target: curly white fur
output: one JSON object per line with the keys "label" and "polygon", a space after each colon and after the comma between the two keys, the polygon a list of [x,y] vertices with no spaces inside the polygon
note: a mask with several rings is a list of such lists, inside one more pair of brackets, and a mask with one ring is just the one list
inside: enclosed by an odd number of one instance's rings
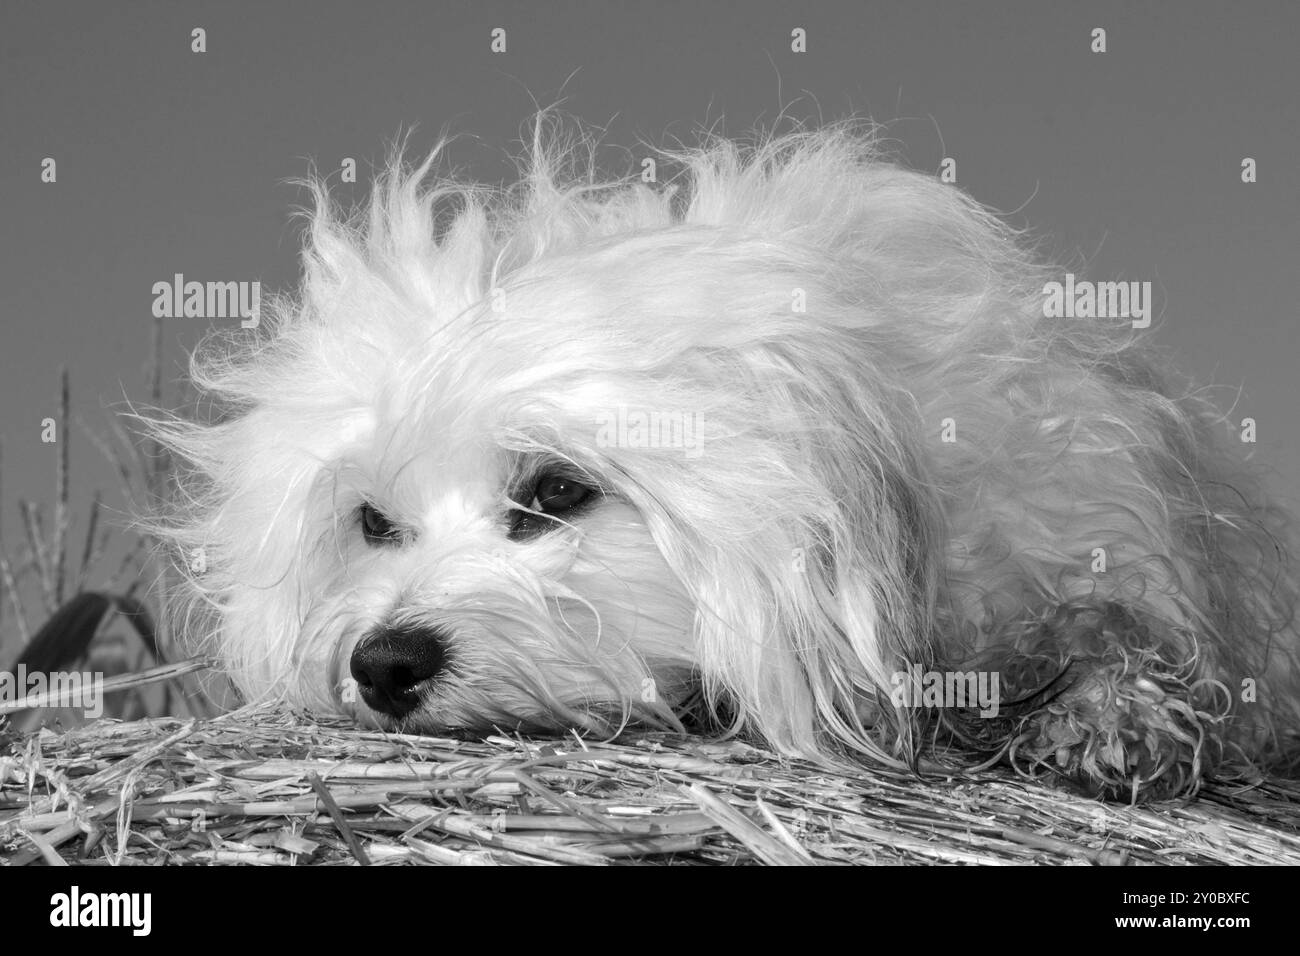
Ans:
{"label": "curly white fur", "polygon": [[[348,655],[377,624],[416,622],[448,633],[450,670],[426,687],[406,729],[517,727],[615,732],[627,718],[672,727],[697,686],[707,713],[787,754],[914,756],[923,714],[889,705],[890,675],[913,664],[1000,667],[1030,704],[996,739],[1095,787],[1139,785],[1179,764],[1178,787],[1187,790],[1229,745],[1255,760],[1282,750],[1279,734],[1297,726],[1295,580],[1285,561],[1282,525],[1239,466],[1213,447],[1218,418],[1207,402],[1170,386],[1128,321],[1044,318],[1043,285],[1061,274],[1038,263],[1006,225],[957,189],[882,160],[864,128],[850,123],[742,144],[718,139],[659,158],[682,169],[670,187],[598,179],[542,120],[520,184],[503,191],[433,177],[436,153],[412,171],[395,158],[362,217],[343,217],[317,183],[301,295],[277,301],[252,341],[243,329],[198,356],[192,375],[220,412],[204,423],[156,419],[152,428],[187,464],[178,509],[160,525],[186,570],[185,630],[212,640],[241,691],[395,724],[345,693]],[[1168,698],[1185,703],[1192,748],[1157,745],[1153,763],[1111,753],[1070,761],[1059,725],[1130,744],[1105,713]],[[565,462],[602,494],[598,505],[552,531],[519,541],[509,534],[512,489],[549,462]],[[598,420],[618,410],[687,416],[700,427],[698,450],[601,440]],[[1122,662],[1099,715],[1033,682],[1114,658]],[[404,530],[400,546],[368,547],[355,515],[369,501]],[[1240,700],[1245,679],[1260,682],[1256,702]],[[947,724],[968,741],[978,736],[955,715]],[[1092,571],[1097,547],[1109,556],[1105,573]],[[1137,714],[1138,737],[1161,719]],[[1196,688],[1215,680],[1212,707]]]}

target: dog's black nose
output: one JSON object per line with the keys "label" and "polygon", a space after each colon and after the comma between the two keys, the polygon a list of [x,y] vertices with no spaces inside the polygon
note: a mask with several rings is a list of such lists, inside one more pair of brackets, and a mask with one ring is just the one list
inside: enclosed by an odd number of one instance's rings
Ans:
{"label": "dog's black nose", "polygon": [[350,659],[350,670],[367,705],[376,710],[401,719],[419,704],[419,684],[436,676],[444,669],[446,658],[446,635],[436,628],[393,628],[385,627],[371,633],[358,644]]}

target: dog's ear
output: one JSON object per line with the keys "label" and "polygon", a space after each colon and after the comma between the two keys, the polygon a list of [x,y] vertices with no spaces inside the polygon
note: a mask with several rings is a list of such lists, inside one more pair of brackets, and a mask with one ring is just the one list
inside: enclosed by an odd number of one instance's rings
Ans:
{"label": "dog's ear", "polygon": [[[912,664],[929,665],[927,648],[935,602],[940,511],[910,450],[918,446],[903,414],[887,406],[888,399],[860,381],[862,368],[841,349],[781,384],[780,412],[759,426],[756,406],[737,399],[738,415],[717,426],[680,490],[658,488],[641,505],[659,547],[696,602],[696,658],[710,700],[741,729],[787,754],[818,757],[849,750],[883,756],[877,740],[888,740],[896,755],[913,753],[913,714],[890,704],[891,677]],[[650,485],[665,473],[658,469],[639,475]],[[779,392],[763,388],[764,403]]]}

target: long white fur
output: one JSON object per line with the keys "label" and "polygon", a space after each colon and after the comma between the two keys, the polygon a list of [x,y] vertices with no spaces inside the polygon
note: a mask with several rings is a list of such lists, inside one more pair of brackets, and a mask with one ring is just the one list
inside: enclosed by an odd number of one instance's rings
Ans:
{"label": "long white fur", "polygon": [[[1234,690],[1247,677],[1267,686],[1259,706],[1239,717],[1254,748],[1273,747],[1277,730],[1295,727],[1295,586],[1280,523],[1233,457],[1214,450],[1220,420],[1207,402],[1163,381],[1158,362],[1124,321],[1043,318],[1043,282],[1060,277],[993,215],[957,189],[883,160],[863,125],[845,124],[740,144],[718,138],[659,158],[680,171],[666,187],[601,178],[541,122],[520,183],[503,191],[437,177],[438,152],[412,171],[395,158],[362,216],[344,216],[316,183],[300,295],[278,301],[255,335],[240,329],[197,356],[192,375],[217,411],[209,421],[156,420],[154,430],[186,463],[180,506],[159,528],[176,547],[186,578],[183,630],[213,643],[243,694],[375,718],[343,693],[350,649],[377,622],[398,619],[435,624],[451,632],[454,667],[406,725],[417,730],[499,725],[614,732],[628,718],[678,727],[673,711],[697,680],[712,710],[786,754],[914,752],[916,717],[888,705],[890,674],[911,662],[962,661],[1016,642],[1020,629],[1063,603],[1120,601],[1153,622],[1152,644]],[[511,477],[547,455],[573,463],[610,497],[572,527],[522,543],[507,539],[503,520]],[[698,458],[674,448],[601,447],[595,414],[624,408],[697,414],[706,426]],[[367,548],[354,521],[361,501],[373,500],[414,534],[403,548]],[[1108,549],[1110,573],[1089,571],[1095,547]],[[956,421],[956,443],[939,440],[947,418]]]}

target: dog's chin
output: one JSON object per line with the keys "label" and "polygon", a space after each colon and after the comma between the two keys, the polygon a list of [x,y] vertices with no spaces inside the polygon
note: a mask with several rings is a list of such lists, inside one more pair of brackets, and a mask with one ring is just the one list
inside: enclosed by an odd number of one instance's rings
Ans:
{"label": "dog's chin", "polygon": [[554,711],[523,708],[509,711],[494,705],[491,712],[452,711],[433,698],[399,719],[361,703],[348,714],[361,727],[401,734],[477,739],[496,734],[550,737],[576,732],[585,736],[612,737],[629,725],[660,724],[666,721],[649,719],[624,701],[583,702]]}
{"label": "dog's chin", "polygon": [[[369,706],[362,697],[344,707],[346,715],[362,727],[403,734],[481,739],[490,735],[561,736],[575,732],[586,737],[613,738],[630,726],[680,731],[697,704],[701,692],[697,674],[689,668],[667,666],[635,687],[619,690],[595,681],[584,685],[556,686],[530,692],[480,675],[474,685],[443,681],[423,691],[419,703],[409,712],[399,717]],[[646,687],[653,685],[654,694],[646,693]]]}
{"label": "dog's chin", "polygon": [[427,710],[418,709],[405,717],[397,718],[366,708],[364,715],[356,718],[359,726],[400,734],[480,740],[491,735],[555,737],[577,732],[585,736],[613,736],[626,725],[611,701],[607,711],[592,707],[582,714],[583,720],[565,720],[553,715],[544,714],[503,716],[495,720],[477,716],[469,716],[462,720],[450,719],[431,708]]}

